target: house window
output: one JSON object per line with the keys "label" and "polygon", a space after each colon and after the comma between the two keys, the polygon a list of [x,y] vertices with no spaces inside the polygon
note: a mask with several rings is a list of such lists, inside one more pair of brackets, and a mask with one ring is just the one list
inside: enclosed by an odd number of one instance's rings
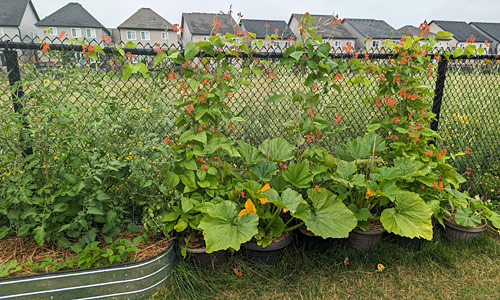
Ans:
{"label": "house window", "polygon": [[209,41],[209,37],[205,36],[203,38],[204,41]]}
{"label": "house window", "polygon": [[167,40],[167,32],[161,32],[161,37],[163,40]]}
{"label": "house window", "polygon": [[239,38],[232,38],[233,43],[239,43]]}
{"label": "house window", "polygon": [[336,48],[340,48],[342,43],[341,41],[334,41],[334,47]]}
{"label": "house window", "polygon": [[3,36],[4,34],[4,32],[3,28],[0,28],[0,36]]}
{"label": "house window", "polygon": [[378,40],[373,40],[372,43],[372,48],[379,48],[380,46],[380,41]]}
{"label": "house window", "polygon": [[439,47],[442,48],[443,46],[443,42],[439,42]]}
{"label": "house window", "polygon": [[81,29],[79,28],[71,28],[71,36],[74,37],[80,37],[82,36],[81,31]]}
{"label": "house window", "polygon": [[290,47],[290,44],[292,44],[288,41],[287,40],[284,44],[284,48],[286,48]]}
{"label": "house window", "polygon": [[96,29],[94,28],[87,28],[86,31],[86,37],[91,38],[96,38]]}
{"label": "house window", "polygon": [[58,35],[58,31],[56,27],[49,27],[49,35]]}
{"label": "house window", "polygon": [[150,32],[146,31],[141,31],[141,40],[150,40]]}
{"label": "house window", "polygon": [[134,31],[127,31],[127,40],[136,40],[136,32]]}
{"label": "house window", "polygon": [[465,44],[464,43],[460,43],[459,46],[460,48],[465,49]]}

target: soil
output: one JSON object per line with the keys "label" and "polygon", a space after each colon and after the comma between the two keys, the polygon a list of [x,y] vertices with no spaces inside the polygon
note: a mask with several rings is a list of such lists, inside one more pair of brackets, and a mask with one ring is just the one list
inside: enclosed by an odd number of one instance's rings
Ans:
{"label": "soil", "polygon": [[370,222],[370,229],[368,230],[369,232],[378,231],[383,231],[384,229],[384,228],[381,222],[379,221],[375,221],[377,222]]}
{"label": "soil", "polygon": [[[43,262],[43,258],[51,257],[55,261],[63,261],[67,258],[75,258],[79,255],[68,248],[60,248],[54,243],[47,243],[42,247],[31,238],[27,237],[17,237],[9,239],[0,240],[0,264],[5,264],[11,260],[17,260],[18,266],[28,262],[39,263]],[[139,250],[133,254],[134,262],[152,257],[162,252],[169,247],[174,238],[167,238],[162,235],[153,236],[150,233],[148,242],[142,241],[140,244],[136,245]],[[118,235],[115,239],[120,238],[126,239],[131,241],[136,237],[142,234],[142,230],[137,233],[124,232]],[[11,275],[11,277],[38,274],[28,267],[23,267],[21,270]],[[38,273],[51,272],[50,267]],[[102,241],[99,247],[105,243]]]}
{"label": "soil", "polygon": [[290,233],[291,232],[286,232],[282,233],[282,234],[278,236],[273,238],[273,242],[275,243],[286,239]]}
{"label": "soil", "polygon": [[316,237],[316,235],[309,230],[304,226],[303,226],[299,228],[299,231],[303,234],[310,237]]}
{"label": "soil", "polygon": [[188,238],[188,242],[190,245],[190,247],[188,248],[195,249],[199,249],[204,248],[206,247],[205,242],[205,241],[202,235],[198,234],[193,234],[195,235],[190,235]]}

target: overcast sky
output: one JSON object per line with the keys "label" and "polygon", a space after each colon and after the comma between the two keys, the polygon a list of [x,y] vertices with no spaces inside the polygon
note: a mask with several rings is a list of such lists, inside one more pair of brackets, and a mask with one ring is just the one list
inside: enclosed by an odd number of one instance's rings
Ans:
{"label": "overcast sky", "polygon": [[180,23],[182,12],[212,12],[227,11],[232,3],[234,13],[241,12],[245,18],[281,20],[288,21],[292,13],[303,13],[307,11],[313,14],[337,14],[342,18],[368,18],[384,20],[397,29],[405,25],[412,25],[417,26],[424,20],[450,20],[496,22],[500,23],[500,0],[416,0],[412,1],[394,0],[287,0],[280,1],[270,0],[248,0],[244,1],[214,0],[99,0],[32,0],[39,15],[42,19],[68,3],[77,1],[105,26],[109,28],[115,28],[141,7],[151,8],[173,24]]}

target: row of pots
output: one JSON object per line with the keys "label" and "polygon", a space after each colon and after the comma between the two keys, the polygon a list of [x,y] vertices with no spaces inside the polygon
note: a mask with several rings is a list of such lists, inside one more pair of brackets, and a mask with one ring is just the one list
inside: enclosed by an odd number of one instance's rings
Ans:
{"label": "row of pots", "polygon": [[[248,257],[256,261],[268,264],[274,264],[279,260],[286,247],[292,242],[294,236],[291,232],[283,239],[277,242],[274,242],[265,248],[263,248],[253,241],[248,242],[242,245],[243,251]],[[455,242],[467,242],[480,236],[487,228],[487,224],[484,220],[480,226],[474,227],[464,227],[444,219],[445,228],[445,232],[449,239]],[[366,251],[376,248],[386,230],[385,229],[366,232],[355,228],[349,235],[349,244],[357,250]],[[207,253],[205,248],[192,249],[186,248],[187,253],[189,253],[195,264],[201,267],[214,267],[223,263],[226,261],[227,251],[219,251],[212,253]],[[400,246],[411,249],[416,250],[421,248],[425,240],[416,238],[410,238],[398,236],[398,242]],[[299,231],[299,236],[304,240],[305,244],[316,244],[320,243],[325,239],[313,235],[303,227]]]}

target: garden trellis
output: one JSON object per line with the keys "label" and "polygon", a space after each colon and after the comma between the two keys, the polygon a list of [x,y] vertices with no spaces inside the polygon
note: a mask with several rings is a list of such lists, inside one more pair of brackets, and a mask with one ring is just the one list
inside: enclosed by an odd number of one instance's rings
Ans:
{"label": "garden trellis", "polygon": [[[150,70],[148,79],[137,73],[127,81],[123,81],[121,71],[122,64],[114,58],[110,46],[102,45],[105,55],[100,55],[97,61],[88,58],[80,45],[70,45],[65,41],[54,40],[49,42],[51,52],[42,52],[42,44],[38,39],[13,42],[19,38],[3,37],[0,41],[0,55],[2,71],[0,75],[0,102],[13,104],[7,107],[18,112],[23,112],[22,106],[33,106],[31,98],[41,86],[47,87],[46,99],[54,102],[67,101],[73,103],[79,109],[79,118],[69,130],[92,130],[98,139],[100,129],[84,122],[85,116],[98,109],[105,109],[109,99],[118,99],[145,115],[143,127],[144,139],[148,139],[148,132],[158,132],[171,137],[176,114],[167,103],[178,96],[180,86],[187,83],[177,77],[169,79],[169,74],[180,72],[181,68],[168,59],[153,68],[153,61],[161,47],[147,44],[125,50],[130,53],[129,61],[144,62]],[[453,163],[468,180],[467,184],[473,194],[479,194],[498,199],[500,194],[500,151],[500,65],[494,53],[470,58],[464,56],[440,60],[433,75],[427,78],[426,84],[435,88],[433,111],[439,119],[430,126],[444,138],[436,143],[441,147],[448,147],[455,152],[462,151],[470,154],[458,158]],[[259,67],[264,76],[249,76],[250,85],[241,89],[227,104],[234,113],[246,121],[239,123],[238,137],[258,146],[265,138],[283,136],[285,121],[299,119],[300,113],[291,101],[267,102],[268,98],[277,93],[289,96],[296,90],[303,88],[301,84],[307,76],[301,69],[271,68],[280,62],[284,51],[278,48],[265,48],[251,58],[228,58],[228,62],[238,68],[248,65],[250,59],[269,60],[270,66],[263,64]],[[323,106],[318,113],[334,121],[341,116],[340,122],[349,128],[334,135],[326,146],[331,150],[348,137],[358,136],[366,131],[365,125],[374,117],[371,101],[375,100],[377,82],[371,79],[361,84],[354,84],[358,75],[352,71],[347,71],[337,80],[341,91],[332,90],[321,99]],[[367,51],[368,58],[383,64],[391,57],[382,50]],[[346,53],[341,48],[333,56],[348,59],[355,55]],[[182,50],[180,46],[164,46],[164,50],[175,49]],[[194,62],[204,68],[203,61]],[[28,147],[22,151],[31,152]]]}

